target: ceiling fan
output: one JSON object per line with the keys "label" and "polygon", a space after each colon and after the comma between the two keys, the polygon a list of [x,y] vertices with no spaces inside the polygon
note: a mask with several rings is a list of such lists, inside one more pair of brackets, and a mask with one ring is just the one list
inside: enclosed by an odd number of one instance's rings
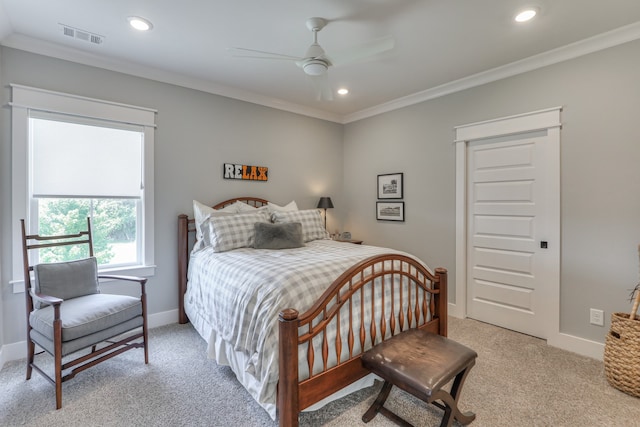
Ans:
{"label": "ceiling fan", "polygon": [[313,85],[317,95],[317,100],[333,100],[332,91],[328,79],[328,71],[329,67],[356,61],[384,52],[393,48],[395,44],[393,37],[387,37],[374,40],[362,45],[328,55],[322,47],[318,44],[317,35],[328,23],[326,19],[318,17],[313,17],[306,20],[306,26],[313,34],[313,42],[307,50],[304,57],[299,57],[283,54],[245,48],[235,47],[226,49],[235,56],[247,58],[281,60],[291,61],[301,68],[308,77]]}

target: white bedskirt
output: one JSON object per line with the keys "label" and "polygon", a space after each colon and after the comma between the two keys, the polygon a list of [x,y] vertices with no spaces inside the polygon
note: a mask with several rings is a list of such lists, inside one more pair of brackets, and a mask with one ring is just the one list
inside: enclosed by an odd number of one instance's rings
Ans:
{"label": "white bedskirt", "polygon": [[[209,358],[215,360],[218,365],[225,366],[229,366],[236,376],[238,380],[260,406],[264,408],[274,421],[276,418],[276,401],[260,401],[259,396],[259,392],[263,386],[257,379],[243,368],[248,365],[244,353],[235,351],[223,340],[219,337],[207,322],[204,316],[196,311],[192,305],[185,301],[185,311],[195,329],[207,343],[207,354]],[[371,387],[374,383],[375,379],[380,379],[376,375],[370,374],[331,395],[326,398],[307,408],[303,411],[314,411],[319,409],[331,402],[363,388]]]}

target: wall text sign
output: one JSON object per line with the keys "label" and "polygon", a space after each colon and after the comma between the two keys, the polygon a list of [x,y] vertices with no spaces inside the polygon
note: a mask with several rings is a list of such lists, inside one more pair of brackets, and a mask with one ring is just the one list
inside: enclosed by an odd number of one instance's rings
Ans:
{"label": "wall text sign", "polygon": [[225,163],[223,177],[225,179],[247,180],[254,181],[268,181],[268,167],[246,165]]}

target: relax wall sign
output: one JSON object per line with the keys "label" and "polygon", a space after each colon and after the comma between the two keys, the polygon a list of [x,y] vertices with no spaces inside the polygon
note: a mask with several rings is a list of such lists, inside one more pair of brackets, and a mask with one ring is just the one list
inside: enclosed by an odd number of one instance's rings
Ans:
{"label": "relax wall sign", "polygon": [[268,167],[224,163],[223,178],[226,179],[242,180],[257,181],[268,181]]}

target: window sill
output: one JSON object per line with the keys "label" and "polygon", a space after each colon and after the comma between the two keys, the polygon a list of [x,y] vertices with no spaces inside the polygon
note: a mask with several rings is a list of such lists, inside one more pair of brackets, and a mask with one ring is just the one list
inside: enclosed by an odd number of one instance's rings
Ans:
{"label": "window sill", "polygon": [[[98,274],[121,275],[151,277],[155,275],[155,265],[144,266],[140,265],[136,266],[130,266],[117,268],[99,269]],[[13,285],[13,293],[16,294],[24,293],[24,280],[14,280],[9,283]],[[113,282],[113,279],[103,279],[99,282],[102,283]]]}
{"label": "window sill", "polygon": [[[154,276],[156,265],[145,266],[141,265],[135,265],[137,266],[132,266],[109,268],[99,268],[98,274],[121,275],[139,276],[146,277],[150,277]],[[112,279],[101,279],[101,283],[104,282],[113,281]]]}

